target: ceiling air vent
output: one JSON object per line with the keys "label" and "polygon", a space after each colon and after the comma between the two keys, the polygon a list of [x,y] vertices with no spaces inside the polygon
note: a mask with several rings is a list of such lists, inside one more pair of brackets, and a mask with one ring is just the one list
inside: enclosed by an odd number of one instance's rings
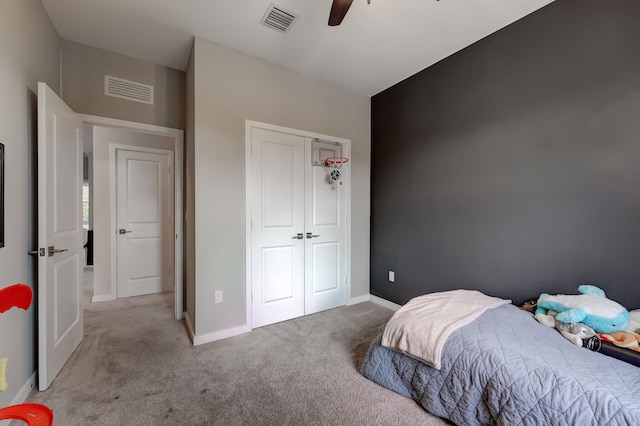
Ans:
{"label": "ceiling air vent", "polygon": [[152,86],[132,81],[111,76],[105,74],[105,95],[153,105],[154,99],[154,87]]}
{"label": "ceiling air vent", "polygon": [[266,26],[276,30],[283,33],[287,32],[296,18],[298,17],[291,12],[284,9],[272,3],[270,4],[261,21],[260,22]]}

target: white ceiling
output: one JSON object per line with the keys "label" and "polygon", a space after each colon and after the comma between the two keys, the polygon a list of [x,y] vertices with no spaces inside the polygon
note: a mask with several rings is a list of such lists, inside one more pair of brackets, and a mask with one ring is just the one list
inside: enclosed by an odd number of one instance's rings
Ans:
{"label": "white ceiling", "polygon": [[327,21],[332,0],[272,0],[276,4],[297,14],[298,18],[287,33],[282,34],[259,23],[271,0],[41,0],[61,38],[182,70],[186,67],[194,35],[210,40],[280,64],[299,73],[367,95],[373,95],[387,88],[549,3],[554,0],[386,0],[355,0],[341,26],[329,28]]}

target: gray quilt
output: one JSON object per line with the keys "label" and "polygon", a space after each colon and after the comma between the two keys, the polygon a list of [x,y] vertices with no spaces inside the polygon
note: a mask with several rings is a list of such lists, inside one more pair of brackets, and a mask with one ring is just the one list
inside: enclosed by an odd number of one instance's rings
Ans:
{"label": "gray quilt", "polygon": [[415,400],[431,413],[460,425],[494,424],[505,425],[640,425],[640,369],[616,359],[573,345],[553,329],[538,324],[530,314],[512,305],[505,305],[486,312],[473,322],[453,332],[448,339],[443,350],[442,370],[436,370],[407,356],[380,346],[381,333],[374,339],[360,369],[363,375],[388,389]]}

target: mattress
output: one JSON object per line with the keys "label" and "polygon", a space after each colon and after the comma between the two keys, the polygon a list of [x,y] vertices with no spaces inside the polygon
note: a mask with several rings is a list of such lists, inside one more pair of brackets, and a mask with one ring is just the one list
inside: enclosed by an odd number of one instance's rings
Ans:
{"label": "mattress", "polygon": [[361,366],[362,374],[382,386],[416,401],[431,413],[460,425],[494,424],[505,425],[523,424],[528,425],[640,425],[640,369],[617,359],[573,345],[555,330],[536,323],[531,314],[511,305],[504,305],[485,312],[474,321],[452,332],[443,347],[441,368],[437,370],[410,357],[381,346],[381,333],[373,340]]}

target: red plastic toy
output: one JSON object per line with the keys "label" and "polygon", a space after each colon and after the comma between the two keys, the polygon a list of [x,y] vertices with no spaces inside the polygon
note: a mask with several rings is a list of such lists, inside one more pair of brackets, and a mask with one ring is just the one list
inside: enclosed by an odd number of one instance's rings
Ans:
{"label": "red plastic toy", "polygon": [[30,286],[23,284],[15,284],[0,290],[0,314],[14,307],[17,307],[27,311],[32,301],[33,293]]}
{"label": "red plastic toy", "polygon": [[51,426],[53,423],[53,413],[51,409],[41,404],[19,404],[0,409],[0,420],[21,420],[25,422],[30,426]]}
{"label": "red plastic toy", "polygon": [[[53,411],[45,405],[29,403],[27,404],[21,404],[0,408],[0,420],[20,420],[24,422],[29,426],[49,426],[53,425]],[[31,304],[33,295],[32,288],[24,284],[15,284],[0,290],[0,314],[14,307],[16,307],[27,310]]]}

